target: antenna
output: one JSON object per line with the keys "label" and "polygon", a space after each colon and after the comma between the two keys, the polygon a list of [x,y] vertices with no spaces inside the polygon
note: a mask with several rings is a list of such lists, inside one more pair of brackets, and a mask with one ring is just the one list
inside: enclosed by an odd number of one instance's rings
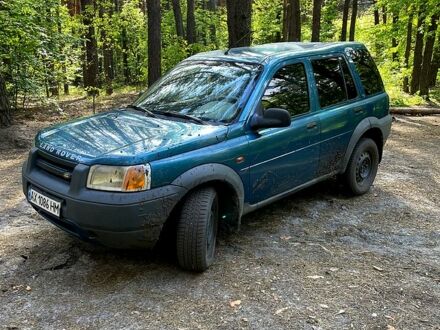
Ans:
{"label": "antenna", "polygon": [[225,51],[224,55],[228,55],[231,49],[236,47],[242,40],[251,35],[254,31],[250,30],[249,32],[245,34],[231,46]]}

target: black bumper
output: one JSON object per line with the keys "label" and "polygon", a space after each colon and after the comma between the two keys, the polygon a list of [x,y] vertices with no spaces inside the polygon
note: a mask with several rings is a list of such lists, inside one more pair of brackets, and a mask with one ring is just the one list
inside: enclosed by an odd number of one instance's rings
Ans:
{"label": "black bumper", "polygon": [[26,196],[30,187],[61,202],[61,212],[59,218],[41,209],[34,207],[43,217],[60,228],[81,239],[88,241],[97,242],[112,248],[152,248],[158,240],[163,226],[175,206],[182,197],[186,190],[180,186],[170,185],[141,192],[128,193],[99,191],[87,189],[86,184],[88,166],[79,164],[74,167],[70,182],[47,172],[35,165],[39,150],[33,149],[30,153],[29,159],[23,166],[23,191]]}

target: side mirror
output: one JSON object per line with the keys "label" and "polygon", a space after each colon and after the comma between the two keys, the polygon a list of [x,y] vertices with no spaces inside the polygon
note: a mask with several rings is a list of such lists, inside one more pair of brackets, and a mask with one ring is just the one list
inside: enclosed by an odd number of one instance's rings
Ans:
{"label": "side mirror", "polygon": [[258,111],[252,116],[250,124],[251,128],[254,130],[266,128],[287,127],[291,125],[291,115],[287,110],[278,108],[270,108],[263,111]]}

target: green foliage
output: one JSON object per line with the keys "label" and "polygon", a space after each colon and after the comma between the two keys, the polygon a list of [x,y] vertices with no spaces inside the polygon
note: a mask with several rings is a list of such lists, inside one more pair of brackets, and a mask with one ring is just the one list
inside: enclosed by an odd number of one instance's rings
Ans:
{"label": "green foliage", "polygon": [[[71,9],[80,1],[62,0],[0,0],[0,73],[5,80],[9,99],[14,107],[23,107],[28,99],[40,99],[57,94],[63,84],[70,85],[70,93],[83,93],[82,87],[85,53],[84,48],[87,29],[84,18],[89,17],[94,28],[98,51],[99,77],[99,88],[105,89],[109,83],[114,89],[129,85],[146,86],[148,54],[148,43],[147,16],[145,10],[145,0],[120,0],[118,9],[113,0],[92,0],[92,5],[80,12]],[[356,40],[364,42],[370,50],[378,65],[393,104],[424,104],[424,99],[418,96],[409,96],[401,91],[403,79],[411,74],[412,52],[408,69],[404,64],[404,55],[406,43],[406,28],[410,11],[413,13],[413,38],[414,42],[418,6],[423,3],[428,18],[438,9],[438,1],[434,0],[377,0],[376,8],[387,7],[388,20],[386,24],[374,25],[373,16],[374,5],[360,3],[356,27]],[[197,0],[195,13],[197,42],[191,45],[183,38],[177,36],[171,1],[162,1],[162,72],[168,71],[179,62],[194,53],[227,47],[228,41],[227,14],[225,6],[218,6],[215,11],[208,10],[207,1]],[[252,16],[253,44],[282,41],[284,1],[254,0]],[[322,41],[337,41],[340,37],[343,0],[323,0],[320,37]],[[310,41],[313,0],[301,0],[302,41]],[[113,78],[108,82],[103,70],[105,49],[111,49]],[[183,24],[186,27],[186,0],[181,0]],[[397,41],[397,47],[391,47],[392,37]],[[392,13],[398,16],[398,21],[393,23]],[[427,23],[421,27],[427,31]]]}

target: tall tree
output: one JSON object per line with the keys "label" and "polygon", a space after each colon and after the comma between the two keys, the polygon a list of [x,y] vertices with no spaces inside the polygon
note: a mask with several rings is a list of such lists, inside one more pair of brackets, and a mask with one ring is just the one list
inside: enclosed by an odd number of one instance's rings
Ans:
{"label": "tall tree", "polygon": [[355,32],[357,15],[358,7],[358,0],[353,0],[352,5],[352,10],[350,23],[349,40],[350,41],[354,41],[355,37]]}
{"label": "tall tree", "polygon": [[392,33],[392,46],[393,50],[392,53],[392,59],[393,61],[397,61],[398,57],[398,53],[396,47],[397,49],[398,44],[397,40],[396,35],[398,31],[398,18],[397,14],[393,13],[392,20],[393,24]]}
{"label": "tall tree", "polygon": [[86,29],[85,36],[85,53],[83,69],[83,75],[84,87],[98,87],[98,61],[97,42],[95,32],[95,28],[93,23],[93,19],[95,8],[94,9],[95,4],[94,0],[81,0],[81,12],[83,16],[83,23]]}
{"label": "tall tree", "polygon": [[227,12],[227,19],[228,31],[229,47],[232,48],[234,47],[249,46],[251,42],[251,18],[252,0],[243,0],[239,1],[235,0],[226,0]]}
{"label": "tall tree", "polygon": [[11,123],[11,111],[8,97],[6,87],[6,82],[1,72],[0,74],[0,127],[6,127],[10,125]]}
{"label": "tall tree", "polygon": [[301,17],[300,0],[284,0],[284,8],[283,31],[283,39],[286,41],[301,41]]}
{"label": "tall tree", "polygon": [[436,13],[431,16],[431,20],[426,39],[425,47],[423,57],[422,65],[420,75],[421,76],[420,81],[420,95],[429,96],[430,74],[432,58],[435,41],[438,22],[439,17],[437,13]]}
{"label": "tall tree", "polygon": [[148,26],[148,85],[151,86],[156,80],[160,78],[161,74],[161,9],[160,0],[147,0]]}
{"label": "tall tree", "polygon": [[423,27],[425,18],[425,9],[423,4],[421,4],[418,13],[416,33],[413,62],[413,68],[411,77],[410,90],[410,94],[415,94],[419,90],[420,84],[420,75],[423,56],[424,31]]}
{"label": "tall tree", "polygon": [[347,37],[347,31],[348,19],[350,3],[350,0],[344,0],[343,11],[342,21],[342,25],[340,41],[346,41]]}
{"label": "tall tree", "polygon": [[[110,36],[108,36],[107,31],[109,25],[109,21],[101,29],[102,50],[103,56],[104,82],[106,93],[107,95],[111,95],[113,92],[114,67],[113,48],[113,43]],[[99,9],[100,18],[103,19],[104,15],[104,12],[106,12],[108,21],[112,20],[111,19],[113,14],[113,2],[108,3],[102,0],[99,3],[100,8]]]}
{"label": "tall tree", "polygon": [[379,15],[379,11],[377,5],[377,1],[375,0],[373,1],[374,5],[374,25],[379,25],[380,21]]}
{"label": "tall tree", "polygon": [[[407,25],[406,30],[406,41],[404,57],[404,68],[408,69],[409,67],[409,61],[411,49],[412,40],[413,18],[413,12],[410,7]],[[409,79],[407,74],[405,74],[403,81],[403,91],[407,93],[409,92]]]}
{"label": "tall tree", "polygon": [[196,32],[195,11],[195,1],[193,0],[187,0],[187,40],[189,44],[193,44],[196,43]]}
{"label": "tall tree", "polygon": [[436,46],[434,50],[433,58],[431,64],[431,69],[429,81],[430,83],[430,87],[435,87],[437,84],[437,77],[440,66],[440,33],[439,33],[437,38],[437,42]]}
{"label": "tall tree", "polygon": [[312,16],[313,14],[312,21],[312,32],[311,41],[314,42],[318,42],[320,39],[320,32],[321,14],[322,0],[313,0],[313,11]]}
{"label": "tall tree", "polygon": [[[217,35],[216,26],[212,20],[209,26],[210,34],[210,41],[216,45],[218,49],[218,44]],[[217,1],[215,0],[208,0],[207,7],[208,11],[209,11],[214,15],[216,15],[217,7]]]}
{"label": "tall tree", "polygon": [[180,0],[172,0],[172,4],[174,17],[175,21],[176,31],[177,36],[181,37],[182,39],[184,36],[184,31],[182,15],[181,9]]}

